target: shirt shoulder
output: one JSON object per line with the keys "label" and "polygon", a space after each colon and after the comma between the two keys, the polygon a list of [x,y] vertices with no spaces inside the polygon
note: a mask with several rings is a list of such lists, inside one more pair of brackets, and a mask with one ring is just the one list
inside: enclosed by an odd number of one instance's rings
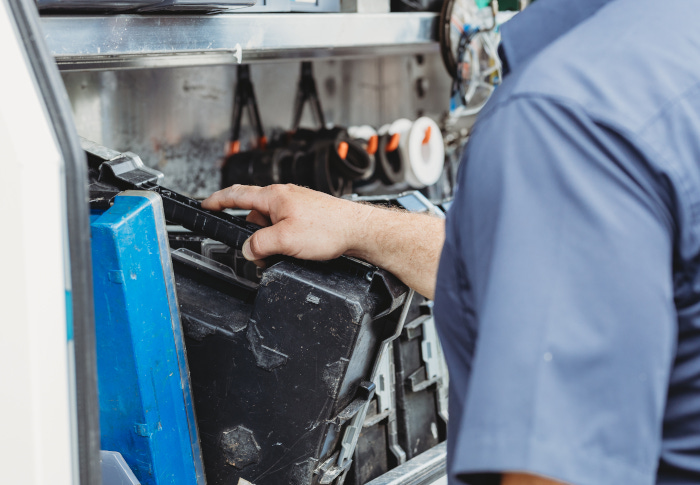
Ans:
{"label": "shirt shoulder", "polygon": [[594,121],[611,126],[624,133],[648,137],[644,129],[666,116],[668,108],[686,97],[700,82],[700,63],[688,62],[700,53],[700,13],[695,2],[680,0],[653,2],[649,0],[618,0],[611,3],[554,42],[506,79],[498,94],[481,115],[483,119],[513,98],[544,98],[563,104],[576,104]]}

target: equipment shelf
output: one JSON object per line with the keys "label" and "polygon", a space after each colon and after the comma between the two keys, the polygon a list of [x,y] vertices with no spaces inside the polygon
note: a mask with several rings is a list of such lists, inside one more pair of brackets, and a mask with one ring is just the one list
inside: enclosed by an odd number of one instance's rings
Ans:
{"label": "equipment shelf", "polygon": [[103,70],[195,66],[240,63],[266,62],[278,60],[326,58],[331,57],[361,57],[398,54],[418,54],[438,51],[437,34],[438,16],[432,13],[399,13],[379,14],[338,13],[332,14],[247,14],[179,15],[47,16],[40,18],[46,41],[61,70]]}

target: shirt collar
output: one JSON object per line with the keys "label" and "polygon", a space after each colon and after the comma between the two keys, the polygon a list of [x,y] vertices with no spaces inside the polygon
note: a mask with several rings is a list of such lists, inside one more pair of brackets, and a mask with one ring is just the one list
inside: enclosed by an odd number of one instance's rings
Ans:
{"label": "shirt collar", "polygon": [[501,27],[501,43],[499,47],[499,54],[503,62],[504,76],[515,70],[558,38],[572,29],[593,15],[602,7],[614,0],[538,0]]}

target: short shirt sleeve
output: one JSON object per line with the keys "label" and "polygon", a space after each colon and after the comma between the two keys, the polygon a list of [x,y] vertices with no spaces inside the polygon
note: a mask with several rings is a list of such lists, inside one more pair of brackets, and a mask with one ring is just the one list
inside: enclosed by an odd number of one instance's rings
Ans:
{"label": "short shirt sleeve", "polygon": [[676,337],[672,274],[673,223],[658,194],[658,187],[642,153],[620,135],[588,118],[582,108],[533,95],[508,99],[479,120],[467,147],[457,197],[448,215],[446,240],[436,288],[436,316],[451,374],[451,398],[448,455],[451,484],[491,484],[499,472],[524,471],[579,485],[654,484],[660,448],[662,420]]}

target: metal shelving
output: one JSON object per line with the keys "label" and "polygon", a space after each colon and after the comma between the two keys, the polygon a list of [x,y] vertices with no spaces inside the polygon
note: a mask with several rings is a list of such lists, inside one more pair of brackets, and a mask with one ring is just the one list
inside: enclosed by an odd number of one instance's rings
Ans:
{"label": "metal shelving", "polygon": [[409,53],[437,52],[437,14],[428,13],[394,14],[237,14],[169,16],[140,15],[90,16],[47,16],[40,18],[45,38],[61,70],[104,70],[244,63],[290,59],[334,57],[357,57]]}

